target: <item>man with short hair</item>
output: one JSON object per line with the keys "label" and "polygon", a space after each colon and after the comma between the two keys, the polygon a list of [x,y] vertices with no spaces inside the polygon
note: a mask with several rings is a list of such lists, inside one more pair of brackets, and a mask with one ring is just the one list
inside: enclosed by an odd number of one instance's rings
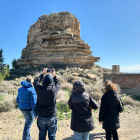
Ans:
{"label": "man with short hair", "polygon": [[22,88],[21,86],[18,90],[18,93],[16,101],[19,107],[19,108],[24,116],[25,120],[25,125],[24,127],[22,140],[31,140],[30,133],[30,128],[33,122],[35,116],[35,119],[37,119],[37,114],[33,111],[35,111],[36,101],[37,99],[35,89],[33,87],[33,79],[30,75],[30,77],[27,77],[26,81],[22,81],[21,84]]}
{"label": "man with short hair", "polygon": [[[39,140],[45,140],[46,138],[47,130],[48,132],[48,134],[49,140],[55,140],[55,136],[57,128],[57,122],[56,115],[57,111],[56,106],[56,96],[61,86],[60,82],[59,81],[55,75],[55,71],[53,68],[51,72],[52,76],[49,74],[47,74],[47,68],[44,68],[44,69],[41,75],[35,80],[34,85],[37,95],[37,101],[36,108],[35,110],[38,116],[37,123],[37,124],[39,131]],[[44,80],[41,86],[40,83],[42,79]],[[53,86],[53,82],[54,80],[54,84]],[[46,75],[45,78],[44,75],[45,75]]]}

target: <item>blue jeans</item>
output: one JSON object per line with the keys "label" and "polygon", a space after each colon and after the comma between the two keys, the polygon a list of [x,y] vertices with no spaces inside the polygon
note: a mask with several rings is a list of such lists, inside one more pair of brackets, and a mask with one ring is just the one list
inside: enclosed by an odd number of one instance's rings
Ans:
{"label": "blue jeans", "polygon": [[40,117],[38,115],[37,124],[39,131],[39,140],[46,140],[47,130],[48,132],[48,136],[49,140],[55,140],[55,136],[57,129],[57,118],[55,117],[48,118]]}
{"label": "blue jeans", "polygon": [[25,119],[25,123],[24,127],[22,140],[31,140],[30,133],[30,128],[34,120],[34,114],[32,110],[21,110],[22,114],[23,114]]}
{"label": "blue jeans", "polygon": [[89,140],[89,132],[78,132],[74,131],[74,140]]}

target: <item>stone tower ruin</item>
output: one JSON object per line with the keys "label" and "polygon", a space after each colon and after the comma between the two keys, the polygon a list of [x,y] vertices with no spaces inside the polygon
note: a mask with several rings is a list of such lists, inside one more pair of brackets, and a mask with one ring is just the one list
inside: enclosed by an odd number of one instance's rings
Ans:
{"label": "stone tower ruin", "polygon": [[33,24],[28,32],[27,41],[27,47],[22,50],[22,54],[21,59],[17,59],[17,64],[21,67],[30,66],[34,66],[38,67],[44,65],[57,63],[55,64],[61,64],[72,65],[84,68],[92,68],[95,62],[99,62],[97,61],[101,58],[99,57],[94,57],[91,55],[90,46],[82,40],[81,41],[80,34],[80,25],[79,21],[75,16],[68,12],[61,12],[59,13],[54,13],[50,15],[43,15],[39,18],[37,22]]}
{"label": "stone tower ruin", "polygon": [[120,74],[120,66],[118,65],[112,65],[112,73],[116,74]]}

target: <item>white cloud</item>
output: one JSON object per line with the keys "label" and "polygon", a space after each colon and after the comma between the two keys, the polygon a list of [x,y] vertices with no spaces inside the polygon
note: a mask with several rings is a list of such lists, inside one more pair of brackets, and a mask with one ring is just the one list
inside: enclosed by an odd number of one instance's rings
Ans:
{"label": "white cloud", "polygon": [[120,72],[134,73],[140,73],[140,65],[136,65],[132,66],[120,66]]}

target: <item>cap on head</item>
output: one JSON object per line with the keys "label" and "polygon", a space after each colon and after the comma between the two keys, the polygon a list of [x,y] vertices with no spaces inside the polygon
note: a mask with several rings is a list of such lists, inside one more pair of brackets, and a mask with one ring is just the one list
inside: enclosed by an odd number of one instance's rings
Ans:
{"label": "cap on head", "polygon": [[53,77],[49,74],[48,74],[44,77],[43,82],[42,84],[44,85],[47,84],[52,84],[53,82]]}
{"label": "cap on head", "polygon": [[73,85],[73,93],[78,94],[82,94],[85,90],[85,89],[84,85],[82,81],[76,81]]}

